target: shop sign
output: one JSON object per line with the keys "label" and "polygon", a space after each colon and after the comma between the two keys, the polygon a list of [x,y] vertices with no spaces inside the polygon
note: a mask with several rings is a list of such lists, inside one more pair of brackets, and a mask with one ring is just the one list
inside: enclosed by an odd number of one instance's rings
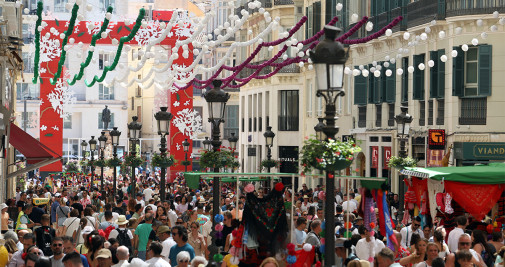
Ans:
{"label": "shop sign", "polygon": [[428,167],[443,167],[443,162],[442,162],[445,155],[445,150],[435,150],[429,149],[427,150],[426,165]]}
{"label": "shop sign", "polygon": [[373,146],[371,147],[372,159],[372,163],[371,168],[378,168],[378,164],[379,152],[378,146]]}
{"label": "shop sign", "polygon": [[428,141],[429,149],[445,149],[446,142],[445,135],[445,130],[441,129],[429,129],[429,136]]}
{"label": "shop sign", "polygon": [[473,160],[505,160],[505,143],[501,142],[456,142],[454,145],[455,157],[456,159]]}

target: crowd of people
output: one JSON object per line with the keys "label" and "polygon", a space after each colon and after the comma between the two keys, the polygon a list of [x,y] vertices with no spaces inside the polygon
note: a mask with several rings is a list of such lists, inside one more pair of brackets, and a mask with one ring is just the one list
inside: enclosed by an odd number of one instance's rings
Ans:
{"label": "crowd of people", "polygon": [[[159,187],[155,180],[139,179],[140,183],[132,195],[126,180],[120,183],[116,195],[112,194],[113,190],[100,191],[95,187],[68,186],[55,189],[48,186],[30,187],[26,192],[17,187],[16,197],[1,204],[1,231],[3,235],[3,243],[0,247],[0,266],[17,267],[128,267],[206,266],[212,261],[210,246],[216,245],[224,257],[220,263],[211,263],[215,266],[237,266],[230,261],[232,245],[232,232],[240,223],[246,200],[244,194],[233,185],[222,184],[221,205],[217,208],[224,218],[222,225],[222,235],[214,241],[211,237],[213,214],[211,185],[202,183],[199,190],[192,190],[185,186],[182,178],[169,185],[165,202],[159,199]],[[362,197],[357,190],[335,190],[336,211],[335,241],[336,266],[365,267],[387,267],[391,266],[438,267],[502,267],[505,249],[502,229],[489,233],[467,215],[455,217],[456,228],[445,227],[437,218],[427,221],[414,216],[407,226],[396,220],[398,213],[398,197],[393,195],[389,201],[396,227],[394,234],[398,242],[388,248],[384,237],[380,236],[378,226],[366,227],[357,212]],[[294,226],[287,239],[293,240],[296,250],[304,249],[304,245],[309,244],[317,249],[315,263],[324,259],[321,252],[324,223],[324,202],[321,193],[325,191],[321,185],[310,189],[304,183],[300,190],[294,193],[287,190],[284,194],[287,202],[294,198],[293,214],[287,216]],[[287,266],[286,256],[270,255],[260,266]],[[258,184],[254,193],[260,199],[269,192]],[[47,204],[36,206],[33,201],[40,198],[49,199]]]}

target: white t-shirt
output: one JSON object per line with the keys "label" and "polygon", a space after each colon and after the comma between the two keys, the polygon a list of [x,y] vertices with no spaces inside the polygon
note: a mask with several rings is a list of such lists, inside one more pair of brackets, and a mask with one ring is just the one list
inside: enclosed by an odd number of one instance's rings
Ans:
{"label": "white t-shirt", "polygon": [[[367,242],[365,238],[360,239],[356,245],[356,256],[361,260],[365,260],[367,261],[374,258],[375,255],[382,250],[385,246],[383,242],[372,237],[370,241],[371,242]],[[369,266],[373,267],[373,262],[371,262]]]}
{"label": "white t-shirt", "polygon": [[79,226],[80,220],[79,218],[75,217],[71,217],[69,218],[68,218],[64,221],[63,226],[66,226],[67,228],[65,235],[67,236],[72,237],[73,233],[77,231]]}
{"label": "white t-shirt", "polygon": [[352,201],[346,201],[342,203],[343,212],[344,211],[348,211],[352,212],[356,210],[357,208],[356,204]]}
{"label": "white t-shirt", "polygon": [[[119,234],[119,232],[115,229],[111,231],[109,235],[109,239],[112,238],[117,238],[117,237]],[[127,234],[130,239],[133,239],[133,235],[129,229],[128,229]],[[120,229],[124,230],[122,229],[126,229],[128,228],[120,228]]]}
{"label": "white t-shirt", "polygon": [[[112,222],[118,221],[117,220],[119,216],[120,215],[116,212],[112,212],[113,217]],[[100,223],[102,223],[106,221],[104,214],[101,214]]]}
{"label": "white t-shirt", "polygon": [[164,259],[160,257],[154,257],[150,259],[145,262],[149,264],[149,267],[171,267],[171,265]]}
{"label": "white t-shirt", "polygon": [[447,244],[450,251],[454,253],[458,250],[458,244],[460,236],[464,234],[464,230],[458,227],[456,227],[450,232],[447,240]]}
{"label": "white t-shirt", "polygon": [[151,188],[145,188],[143,192],[145,199],[146,202],[149,202],[150,199],[152,199],[153,191]]}
{"label": "white t-shirt", "polygon": [[169,260],[169,256],[171,247],[177,244],[176,243],[173,239],[174,238],[170,237],[168,238],[162,242],[163,249],[161,254],[166,261],[168,262]]}
{"label": "white t-shirt", "polygon": [[137,204],[141,204],[143,208],[144,206],[145,208],[145,204],[144,200],[139,200],[141,201],[137,200],[136,201]]}
{"label": "white t-shirt", "polygon": [[173,210],[169,210],[168,213],[168,218],[170,221],[170,227],[174,227],[176,225],[176,221],[178,217],[175,211]]}

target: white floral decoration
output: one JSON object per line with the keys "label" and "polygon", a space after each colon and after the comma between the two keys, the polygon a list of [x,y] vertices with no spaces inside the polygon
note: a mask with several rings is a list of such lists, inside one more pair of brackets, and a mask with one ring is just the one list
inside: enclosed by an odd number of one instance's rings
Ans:
{"label": "white floral decoration", "polygon": [[47,126],[45,125],[41,125],[40,130],[43,131],[47,130]]}
{"label": "white floral decoration", "polygon": [[176,149],[179,150],[181,149],[181,145],[178,143],[176,143]]}
{"label": "white floral decoration", "polygon": [[53,130],[58,131],[59,131],[59,127],[57,127],[56,125],[52,127]]}
{"label": "white floral decoration", "polygon": [[162,33],[162,31],[161,26],[159,21],[149,21],[145,27],[141,27],[137,32],[137,33],[134,37],[135,40],[139,45],[144,46],[148,44],[151,39],[155,39],[160,37]]}
{"label": "white floral decoration", "polygon": [[61,52],[61,48],[58,40],[56,39],[51,39],[51,37],[47,38],[44,34],[42,37],[41,35],[40,50],[40,62],[48,62],[55,58],[60,56]]}
{"label": "white floral decoration", "polygon": [[184,105],[186,106],[190,105],[190,100],[186,100],[188,101],[185,101]]}
{"label": "white floral decoration", "polygon": [[174,107],[178,107],[180,104],[181,103],[177,101],[176,100],[173,104]]}
{"label": "white floral decoration", "polygon": [[72,95],[75,93],[68,88],[68,87],[63,84],[63,79],[58,79],[55,88],[49,93],[47,97],[51,104],[53,109],[56,113],[60,115],[60,118],[66,118],[71,114],[69,106],[74,104],[76,102],[76,98]]}
{"label": "white floral decoration", "polygon": [[180,132],[192,139],[196,139],[198,135],[202,130],[202,117],[198,113],[198,112],[192,109],[187,108],[177,112],[176,116],[172,120],[172,124],[179,129]]}

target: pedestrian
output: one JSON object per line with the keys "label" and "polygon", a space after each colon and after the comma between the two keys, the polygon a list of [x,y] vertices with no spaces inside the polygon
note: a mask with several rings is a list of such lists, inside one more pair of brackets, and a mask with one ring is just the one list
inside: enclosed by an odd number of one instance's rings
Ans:
{"label": "pedestrian", "polygon": [[106,248],[103,248],[99,250],[96,256],[98,266],[103,267],[111,267],[112,265],[112,254],[110,250]]}
{"label": "pedestrian", "polygon": [[170,262],[171,265],[178,266],[177,263],[179,263],[178,259],[178,255],[181,251],[185,251],[189,253],[190,258],[188,262],[195,257],[195,253],[193,247],[189,244],[187,243],[188,239],[188,236],[187,229],[180,225],[176,225],[176,226],[172,228],[172,234],[173,238],[176,243],[177,244],[171,247],[169,256]]}
{"label": "pedestrian", "polygon": [[0,204],[1,218],[1,233],[4,234],[9,230],[8,226],[10,217],[9,218],[9,213],[7,212],[8,208],[8,205],[4,203],[2,203]]}
{"label": "pedestrian", "polygon": [[448,244],[449,249],[452,253],[456,252],[458,248],[458,241],[461,235],[463,235],[465,229],[468,224],[468,220],[464,215],[456,217],[456,221],[457,227],[450,231],[449,234],[447,241],[447,246]]}
{"label": "pedestrian", "polygon": [[63,239],[60,237],[54,237],[51,244],[52,256],[50,257],[51,267],[64,267],[63,261],[62,260],[65,255],[63,252]]}
{"label": "pedestrian", "polygon": [[59,205],[57,206],[55,214],[56,218],[57,228],[57,236],[61,236],[65,234],[63,231],[64,227],[64,223],[67,218],[69,218],[70,213],[70,209],[67,205],[66,201],[62,200],[60,196],[60,198]]}
{"label": "pedestrian", "polygon": [[50,217],[48,214],[44,214],[41,220],[42,226],[38,228],[34,231],[36,238],[36,243],[39,248],[43,251],[46,256],[51,256],[52,254],[52,250],[51,246],[53,238],[57,237],[56,236],[56,231],[52,228],[50,226]]}
{"label": "pedestrian", "polygon": [[161,254],[163,249],[162,243],[158,242],[151,242],[149,249],[150,255],[150,259],[145,262],[149,264],[149,267],[171,267],[171,266],[164,258]]}
{"label": "pedestrian", "polygon": [[[360,235],[365,236],[357,242],[355,252],[356,250],[356,256],[361,260],[365,260],[370,262],[371,267],[374,267],[374,258],[377,252],[384,248],[385,246],[383,242],[375,238],[369,230],[362,224],[358,229]],[[393,255],[393,261],[394,259],[394,253]]]}
{"label": "pedestrian", "polygon": [[133,241],[134,237],[130,230],[127,228],[127,224],[130,223],[126,219],[125,215],[120,215],[117,222],[118,228],[112,230],[109,235],[109,239],[114,238],[118,240],[119,246],[124,246],[128,249],[130,254],[134,253],[133,252]]}
{"label": "pedestrian", "polygon": [[413,219],[412,224],[401,229],[400,234],[402,235],[402,239],[401,243],[402,247],[406,248],[407,249],[411,243],[412,239],[412,234],[414,233],[418,234],[421,238],[424,238],[424,234],[421,228],[420,229],[421,222],[421,218],[418,216]]}
{"label": "pedestrian", "polygon": [[190,260],[191,262],[191,257],[189,253],[186,251],[182,251],[178,253],[176,259],[178,264],[173,266],[181,267],[185,267],[189,266]]}
{"label": "pedestrian", "polygon": [[193,248],[195,252],[195,256],[204,256],[207,247],[204,236],[203,235],[199,233],[199,223],[195,221],[194,221],[190,223],[190,233],[188,237],[188,242]]}
{"label": "pedestrian", "polygon": [[[146,259],[146,254],[148,241],[152,230],[153,217],[153,213],[146,213],[145,216],[145,222],[138,225],[134,233],[134,256],[136,256],[145,261]],[[139,205],[141,204],[136,204]]]}
{"label": "pedestrian", "polygon": [[[63,253],[66,255],[71,253],[76,252],[74,240],[73,241],[72,237],[64,236],[62,237],[61,237],[63,241]],[[81,264],[82,262],[83,267],[89,267],[88,261],[85,255],[79,254],[81,259]]]}
{"label": "pedestrian", "polygon": [[108,210],[104,212],[104,216],[105,220],[104,222],[100,223],[98,229],[103,230],[105,230],[110,226],[114,227],[115,230],[116,228],[117,230],[118,226],[114,221],[113,215],[112,211]]}

